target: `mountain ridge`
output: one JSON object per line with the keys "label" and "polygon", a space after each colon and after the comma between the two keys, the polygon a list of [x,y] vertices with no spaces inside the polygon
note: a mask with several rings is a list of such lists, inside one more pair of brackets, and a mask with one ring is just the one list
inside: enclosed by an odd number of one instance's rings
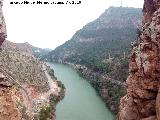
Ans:
{"label": "mountain ridge", "polygon": [[44,49],[36,47],[27,42],[21,43],[15,43],[8,40],[5,40],[2,45],[1,47],[3,50],[12,51],[18,51],[33,55],[38,58],[40,58],[45,55],[51,51],[51,49],[45,48]]}
{"label": "mountain ridge", "polygon": [[[102,16],[108,16],[108,11],[107,9],[99,18],[98,18],[92,22],[89,23],[75,33],[71,39],[58,47],[54,50],[49,53],[47,59],[58,61],[67,61],[67,59],[77,58],[79,57],[80,59],[83,55],[83,53],[88,52],[93,53],[94,56],[97,57],[96,55],[102,53],[101,57],[102,56],[108,57],[109,51],[112,51],[112,53],[119,52],[119,54],[126,51],[126,49],[130,49],[130,43],[135,39],[138,25],[135,25],[135,23],[140,24],[141,16],[142,16],[141,11],[143,9],[131,8],[112,7],[108,9],[110,10],[109,11],[114,11],[114,13],[116,13],[115,11],[119,11],[119,9],[122,11],[126,11],[126,14],[125,12],[121,13],[117,13],[116,17],[112,17],[116,20],[117,16],[121,16],[121,14],[125,14],[126,15],[132,13],[131,15],[132,17],[124,21],[122,20],[127,18],[127,17],[123,15],[123,18],[120,23],[118,19],[117,21],[120,25],[124,25],[126,26],[122,28],[116,27],[117,25],[113,23],[108,27],[108,23],[107,25],[104,20],[100,23],[94,22],[96,21],[102,18],[100,17]],[[130,27],[126,24],[125,23],[127,20],[127,23],[133,23],[133,27]],[[109,17],[105,17],[108,19],[106,21],[110,23],[111,22],[112,22]],[[115,46],[115,43],[118,43],[124,47]],[[95,29],[98,27],[93,27],[96,25],[101,28]],[[72,61],[76,62],[80,60],[77,59]],[[92,50],[96,49],[96,51],[92,52],[90,50],[94,51]],[[121,39],[121,42],[117,41]],[[104,47],[99,49],[98,50],[99,47]],[[122,48],[124,50],[119,50]],[[112,27],[111,29],[110,27],[111,25]],[[109,46],[113,46],[112,48]],[[112,49],[114,46],[114,50]],[[127,10],[129,9],[130,11]],[[74,47],[76,46],[77,48]],[[86,49],[89,48],[91,49]],[[99,53],[94,53],[97,52]]]}

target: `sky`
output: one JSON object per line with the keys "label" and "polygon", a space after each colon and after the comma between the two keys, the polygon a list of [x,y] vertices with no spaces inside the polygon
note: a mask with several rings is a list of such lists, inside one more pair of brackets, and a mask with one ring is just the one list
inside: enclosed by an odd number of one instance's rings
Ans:
{"label": "sky", "polygon": [[[75,32],[83,27],[83,26],[97,18],[110,6],[120,6],[121,4],[121,0],[81,0],[81,4],[62,4],[64,5],[52,4],[48,5],[44,4],[27,4],[29,5],[23,4],[10,4],[10,2],[22,2],[27,0],[4,0],[3,9],[5,19],[7,26],[7,40],[18,43],[28,42],[33,45],[37,47],[44,48],[48,48],[53,49],[64,43],[66,41],[70,39],[71,39]],[[142,8],[143,4],[143,0],[123,0],[122,5],[125,7],[131,7]],[[50,2],[56,2],[61,1],[66,3],[67,0],[28,0],[28,3],[29,2],[34,2],[38,1],[45,2],[43,1]],[[76,0],[74,2],[76,3],[80,0]],[[74,0],[68,0],[70,2]]]}

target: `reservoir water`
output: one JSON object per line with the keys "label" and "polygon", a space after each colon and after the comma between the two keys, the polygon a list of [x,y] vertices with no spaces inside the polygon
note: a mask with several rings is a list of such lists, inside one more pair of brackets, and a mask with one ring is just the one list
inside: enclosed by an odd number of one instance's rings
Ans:
{"label": "reservoir water", "polygon": [[57,64],[47,63],[50,67],[54,69],[55,73],[55,77],[56,76],[58,80],[62,81],[66,88],[66,94],[64,99],[59,103],[58,104],[56,108],[56,120],[113,120],[114,118],[110,111],[106,108],[104,103],[96,93],[96,92],[94,89],[86,80],[79,76],[75,70],[68,66],[60,64]]}

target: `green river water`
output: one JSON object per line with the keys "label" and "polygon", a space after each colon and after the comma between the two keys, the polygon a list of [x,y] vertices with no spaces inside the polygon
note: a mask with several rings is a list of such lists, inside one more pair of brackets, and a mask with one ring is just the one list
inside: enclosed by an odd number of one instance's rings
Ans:
{"label": "green river water", "polygon": [[92,86],[84,79],[78,75],[78,74],[75,70],[68,66],[60,64],[56,64],[48,63],[49,66],[54,69],[55,73],[55,77],[56,76],[58,80],[62,81],[66,88],[66,94],[64,99],[59,103],[58,104],[56,108],[56,120],[113,120],[114,118],[110,111],[106,108],[104,103],[96,93],[96,92]]}

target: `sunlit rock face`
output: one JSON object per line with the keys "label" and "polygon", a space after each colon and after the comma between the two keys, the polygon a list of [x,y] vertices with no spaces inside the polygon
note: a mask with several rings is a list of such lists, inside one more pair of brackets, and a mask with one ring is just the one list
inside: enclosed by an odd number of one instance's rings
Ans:
{"label": "sunlit rock face", "polygon": [[160,120],[160,91],[159,87],[160,85],[160,0],[144,0],[143,15],[143,19],[142,23],[143,23],[142,29],[141,29],[134,45],[133,44],[133,49],[130,55],[129,64],[129,75],[127,81],[128,88],[127,91],[127,95],[122,98],[120,102],[120,107],[119,111],[118,120]]}
{"label": "sunlit rock face", "polygon": [[7,35],[6,32],[6,26],[3,14],[2,9],[3,4],[3,0],[0,0],[0,46],[1,46]]}

